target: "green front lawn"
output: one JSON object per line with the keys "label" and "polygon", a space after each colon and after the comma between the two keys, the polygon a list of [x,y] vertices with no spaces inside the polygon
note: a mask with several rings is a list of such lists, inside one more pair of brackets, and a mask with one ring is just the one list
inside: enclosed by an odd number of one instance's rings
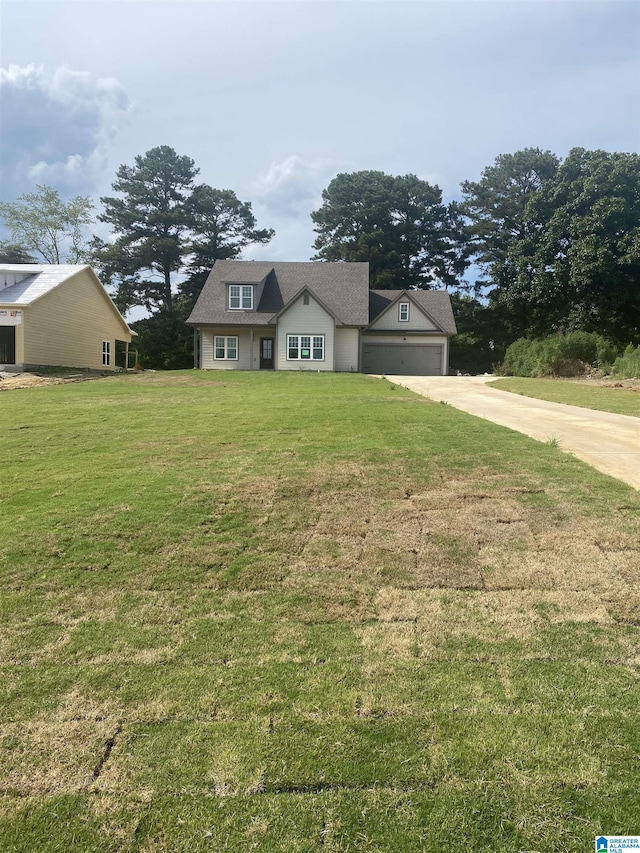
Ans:
{"label": "green front lawn", "polygon": [[585,851],[597,834],[637,834],[640,809],[639,645],[640,626],[639,494],[554,448],[378,380],[358,375],[186,373],[114,377],[93,382],[3,393],[0,400],[3,454],[0,488],[0,787],[0,851],[14,851],[288,851]]}
{"label": "green front lawn", "polygon": [[489,383],[495,388],[534,398],[620,414],[640,417],[640,388],[636,390],[622,387],[613,387],[615,380],[611,379],[611,387],[589,384],[588,379],[580,382],[561,379],[546,379],[509,377]]}

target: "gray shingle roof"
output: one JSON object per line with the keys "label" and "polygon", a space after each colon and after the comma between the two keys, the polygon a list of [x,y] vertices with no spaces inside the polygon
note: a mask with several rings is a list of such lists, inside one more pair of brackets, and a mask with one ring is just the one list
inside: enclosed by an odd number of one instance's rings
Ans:
{"label": "gray shingle roof", "polygon": [[[219,261],[215,263],[198,300],[187,322],[192,325],[259,325],[269,323],[303,288],[308,287],[344,325],[365,326],[369,323],[368,293],[369,287],[369,263]],[[227,310],[226,283],[258,284],[266,278],[260,302],[255,311]]]}
{"label": "gray shingle roof", "polygon": [[[271,322],[303,288],[308,287],[342,324],[365,327],[402,294],[407,294],[446,333],[453,334],[457,332],[449,295],[446,291],[429,291],[369,290],[369,265],[365,263],[315,262],[265,262],[220,260],[215,263],[198,300],[187,322],[191,325],[265,325]],[[254,311],[228,310],[226,285],[230,283],[258,285],[265,281],[260,302]]]}
{"label": "gray shingle roof", "polygon": [[393,290],[370,290],[370,322],[374,321],[390,304],[398,299],[400,294],[404,293],[411,299],[445,332],[449,334],[458,334],[448,292],[444,291],[420,290],[401,291]]}

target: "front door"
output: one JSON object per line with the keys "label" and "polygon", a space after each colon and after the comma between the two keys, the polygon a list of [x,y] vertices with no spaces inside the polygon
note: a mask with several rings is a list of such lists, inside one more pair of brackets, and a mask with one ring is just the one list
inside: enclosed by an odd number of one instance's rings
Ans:
{"label": "front door", "polygon": [[15,326],[0,326],[0,364],[15,364]]}
{"label": "front door", "polygon": [[260,369],[274,369],[274,355],[273,351],[274,339],[268,338],[260,338]]}

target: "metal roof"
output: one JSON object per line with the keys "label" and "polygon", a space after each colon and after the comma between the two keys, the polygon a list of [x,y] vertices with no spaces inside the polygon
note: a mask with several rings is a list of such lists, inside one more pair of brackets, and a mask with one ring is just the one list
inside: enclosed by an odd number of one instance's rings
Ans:
{"label": "metal roof", "polygon": [[0,305],[7,306],[26,307],[52,291],[57,287],[80,272],[86,271],[129,333],[133,335],[138,334],[131,329],[91,267],[84,264],[0,264]]}
{"label": "metal roof", "polygon": [[55,288],[63,282],[83,269],[90,269],[87,265],[77,264],[0,264],[0,304],[29,305]]}

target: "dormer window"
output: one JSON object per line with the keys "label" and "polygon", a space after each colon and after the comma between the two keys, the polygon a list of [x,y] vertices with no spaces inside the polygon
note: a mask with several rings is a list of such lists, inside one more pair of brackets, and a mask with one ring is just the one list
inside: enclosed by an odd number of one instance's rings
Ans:
{"label": "dormer window", "polygon": [[253,285],[229,285],[229,309],[253,310]]}
{"label": "dormer window", "polygon": [[399,321],[409,321],[409,302],[400,302],[399,305]]}

